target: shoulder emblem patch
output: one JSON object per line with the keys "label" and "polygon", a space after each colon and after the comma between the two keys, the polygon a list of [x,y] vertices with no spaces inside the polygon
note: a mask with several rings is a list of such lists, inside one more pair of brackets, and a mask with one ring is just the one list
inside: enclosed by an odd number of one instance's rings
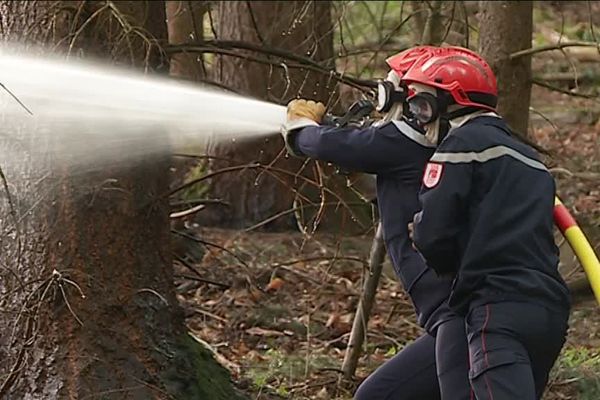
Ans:
{"label": "shoulder emblem patch", "polygon": [[423,185],[427,188],[432,188],[436,186],[439,182],[441,178],[443,169],[443,164],[431,162],[429,162],[426,167],[425,172],[423,176]]}

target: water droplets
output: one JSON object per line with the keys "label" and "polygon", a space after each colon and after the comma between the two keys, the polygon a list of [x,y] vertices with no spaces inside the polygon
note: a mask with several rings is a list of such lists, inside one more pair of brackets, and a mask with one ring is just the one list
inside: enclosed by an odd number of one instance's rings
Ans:
{"label": "water droplets", "polygon": [[[143,157],[151,158],[216,142],[231,144],[242,142],[247,138],[255,138],[265,143],[280,139],[274,135],[285,120],[286,109],[282,106],[199,87],[192,83],[151,77],[71,60],[67,62],[27,55],[21,51],[16,56],[8,48],[0,54],[0,68],[3,80],[34,113],[35,118],[24,118],[24,111],[15,101],[3,104],[2,120],[5,131],[14,132],[16,127],[39,134],[44,145],[37,151],[59,162],[63,160],[78,167],[77,171],[89,171]],[[22,158],[12,157],[8,151],[3,157],[3,163],[24,163]],[[53,138],[49,142],[44,137]]]}

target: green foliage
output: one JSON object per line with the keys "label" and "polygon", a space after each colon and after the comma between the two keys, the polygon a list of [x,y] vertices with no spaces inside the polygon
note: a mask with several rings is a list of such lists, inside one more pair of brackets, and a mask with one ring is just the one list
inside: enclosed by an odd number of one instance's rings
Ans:
{"label": "green foliage", "polygon": [[[194,185],[186,189],[181,192],[181,200],[192,200],[204,198],[209,190],[210,186],[208,181],[204,181]],[[206,175],[208,168],[206,162],[201,162],[190,168],[185,177],[184,181],[188,182]]]}
{"label": "green foliage", "polygon": [[393,346],[388,349],[389,350],[385,353],[385,357],[390,358],[396,355],[398,351],[398,349],[394,346]]}
{"label": "green foliage", "polygon": [[581,400],[594,400],[600,398],[600,351],[597,349],[590,349],[582,347],[572,347],[564,350],[559,359],[555,368],[555,379],[560,382],[575,383]]}
{"label": "green foliage", "polygon": [[315,369],[337,367],[329,356],[316,354],[309,354],[308,356],[298,353],[292,354],[288,354],[274,348],[272,348],[261,354],[266,360],[251,365],[247,370],[247,375],[256,389],[270,388],[282,397],[288,397],[290,394],[290,387],[296,383],[305,380],[308,372]]}
{"label": "green foliage", "polygon": [[592,368],[600,368],[600,354],[597,349],[593,351],[589,349],[585,348],[567,348],[564,352],[561,358],[561,364],[565,367],[572,369],[585,368],[583,369]]}

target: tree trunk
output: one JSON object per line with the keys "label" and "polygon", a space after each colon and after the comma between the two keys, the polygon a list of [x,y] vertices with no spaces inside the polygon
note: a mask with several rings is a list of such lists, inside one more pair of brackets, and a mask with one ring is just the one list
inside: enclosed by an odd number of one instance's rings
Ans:
{"label": "tree trunk", "polygon": [[[281,175],[276,179],[269,173],[253,171],[243,171],[229,174],[212,180],[209,195],[226,201],[229,205],[222,213],[210,215],[203,223],[235,228],[244,228],[291,208],[295,194],[292,187],[297,186],[293,174],[297,172],[304,174],[313,170],[314,164],[303,167],[304,160],[286,157],[282,139],[278,134],[266,139],[250,139],[234,143],[213,143],[208,149],[210,156],[232,161],[214,160],[210,166],[211,170],[217,170],[226,166],[255,162],[290,171],[292,175]],[[249,2],[238,1],[234,2],[218,2],[216,36],[222,40],[242,40],[276,47],[307,56],[328,66],[333,67],[333,31],[331,19],[331,5],[329,1],[315,2],[293,1],[259,1]],[[215,67],[214,74],[217,81],[234,89],[242,94],[276,103],[285,104],[294,97],[306,97],[327,103],[336,83],[325,75],[303,70],[281,69],[277,60],[273,67],[230,56],[220,56]],[[267,228],[272,229],[288,229],[294,225],[293,215],[289,214],[285,217],[274,220]]]}
{"label": "tree trunk", "polygon": [[[5,121],[2,141],[3,159],[10,197],[2,190],[0,309],[0,399],[80,399],[93,397],[116,399],[233,399],[237,398],[223,369],[188,334],[174,291],[170,246],[167,199],[157,197],[168,190],[168,160],[166,156],[86,169],[65,159],[49,159],[40,146],[46,141],[57,140],[56,132],[43,133],[34,120],[22,120],[16,125]],[[125,47],[112,46],[110,53],[118,63],[129,63],[153,70],[166,66],[153,43],[164,43],[166,35],[164,2],[117,2],[95,14],[103,4],[84,2],[53,2],[37,3],[4,1],[0,3],[3,22],[2,39],[22,39],[22,32],[28,32],[27,39],[35,43],[74,49],[78,55],[101,54],[110,47],[107,40],[121,37]],[[90,129],[87,146],[101,150],[105,144],[98,126],[116,130],[123,127],[108,121],[99,121],[93,127],[77,126],[80,131]],[[143,28],[147,38],[119,36],[116,27],[123,30],[123,25]]]}
{"label": "tree trunk", "polygon": [[[463,10],[457,10],[460,6],[455,1],[432,1],[428,2],[418,1],[410,1],[412,16],[413,36],[415,43],[422,45],[434,45],[438,46],[443,44],[468,46],[468,31],[465,26],[466,6],[463,5]],[[458,17],[462,14],[463,20]]]}
{"label": "tree trunk", "polygon": [[[203,18],[208,6],[206,2],[202,1],[166,1],[166,12],[169,44],[178,45],[195,42],[203,39],[203,28],[204,30]],[[170,61],[170,74],[175,77],[198,82],[206,79],[207,75],[202,54],[182,52],[172,55]]]}
{"label": "tree trunk", "polygon": [[495,73],[498,81],[499,97],[498,110],[512,128],[527,135],[531,89],[531,55],[512,60],[508,58],[511,53],[531,47],[533,1],[480,1],[480,13],[479,50],[482,56],[489,62]]}
{"label": "tree trunk", "polygon": [[427,12],[425,22],[422,33],[422,37],[420,43],[424,45],[440,45],[444,38],[445,29],[444,28],[444,22],[442,17],[443,1],[434,1],[426,4],[425,3],[420,7],[426,8]]}

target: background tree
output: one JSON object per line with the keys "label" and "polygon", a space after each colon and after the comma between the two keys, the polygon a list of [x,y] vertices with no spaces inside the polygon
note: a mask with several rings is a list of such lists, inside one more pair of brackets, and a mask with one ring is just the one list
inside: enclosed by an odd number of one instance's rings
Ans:
{"label": "background tree", "polygon": [[480,1],[479,32],[479,52],[489,62],[497,77],[499,93],[498,111],[514,129],[526,134],[529,120],[529,110],[531,94],[531,56],[527,55],[516,59],[510,59],[509,55],[520,50],[531,48],[532,41],[532,24],[533,2],[529,1]]}
{"label": "background tree", "polygon": [[[280,1],[276,2],[256,1],[252,2],[219,2],[215,11],[215,37],[219,40],[248,42],[262,46],[277,48],[309,57],[325,67],[334,67],[333,34],[330,2]],[[332,96],[335,90],[335,81],[329,76],[309,70],[286,68],[279,65],[266,65],[240,57],[222,55],[217,57],[213,70],[215,80],[242,94],[277,103],[284,104],[295,97],[305,97],[321,101],[333,106]],[[291,208],[295,194],[293,188],[296,184],[293,176],[274,176],[269,173],[250,171],[241,171],[219,179],[212,180],[209,192],[210,196],[223,200],[230,205],[220,213],[212,213],[205,222],[227,227],[243,228]],[[208,150],[209,155],[220,159],[235,160],[234,164],[257,162],[288,171],[293,174],[301,170],[306,161],[285,156],[283,141],[279,135],[275,134],[267,139],[241,141],[237,143],[214,143]],[[293,227],[292,215],[272,222],[271,228]],[[213,171],[232,164],[231,161],[213,160],[209,166]],[[316,168],[311,164],[308,169]]]}
{"label": "background tree", "polygon": [[[207,2],[201,1],[185,1],[166,1],[166,15],[168,31],[168,42],[172,45],[178,45],[190,43],[203,39],[204,35],[204,16],[209,6]],[[170,60],[170,72],[171,76],[185,79],[193,81],[202,81],[206,79],[208,75],[202,54],[194,53],[187,53],[184,51],[171,55]]]}
{"label": "background tree", "polygon": [[[40,159],[41,147],[45,141],[60,140],[37,132],[17,132],[18,127],[5,124],[5,130],[13,129],[13,144],[3,139],[3,155],[17,152],[20,162],[7,171],[3,195],[3,212],[14,217],[10,221],[2,219],[2,260],[0,332],[0,398],[19,399],[89,398],[94,397],[149,399],[231,399],[237,397],[223,369],[189,336],[175,295],[169,241],[168,201],[158,196],[168,190],[168,160],[167,156],[89,168],[85,173],[68,159]],[[110,56],[115,64],[130,65],[155,71],[165,71],[167,64],[158,49],[166,43],[165,2],[24,2],[3,1],[0,5],[3,38],[64,49],[74,56]],[[102,135],[90,135],[88,145],[100,149],[105,145]],[[120,127],[103,120],[107,129]],[[128,157],[115,149],[114,157]],[[107,190],[107,181],[115,185]],[[88,129],[83,123],[78,129]]]}

